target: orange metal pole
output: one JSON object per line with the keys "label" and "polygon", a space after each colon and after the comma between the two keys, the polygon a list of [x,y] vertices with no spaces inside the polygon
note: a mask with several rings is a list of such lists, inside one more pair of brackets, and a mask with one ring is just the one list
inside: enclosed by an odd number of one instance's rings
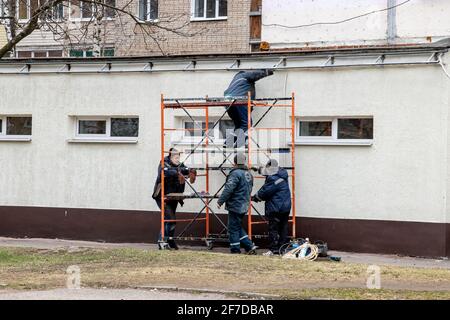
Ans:
{"label": "orange metal pole", "polygon": [[[248,137],[247,139],[248,143],[248,152],[247,156],[248,168],[251,168],[251,142],[250,144],[251,138],[251,129],[252,125],[251,120],[251,94],[249,91],[248,93],[247,111],[248,117],[248,129],[247,133]],[[250,200],[248,212],[248,235],[251,240],[252,237],[252,216],[251,198]],[[244,144],[244,149],[245,147],[245,142]]]}
{"label": "orange metal pole", "polygon": [[165,220],[164,222],[165,206],[165,187],[164,183],[165,178],[164,173],[164,152],[165,154],[164,147],[164,110],[165,112],[164,105],[164,97],[162,93],[161,96],[161,110],[160,108],[161,116],[161,137],[160,135],[161,141],[161,240],[164,241],[165,234],[164,233],[164,226]]}
{"label": "orange metal pole", "polygon": [[[209,199],[206,199],[206,214],[205,229],[206,227],[205,234],[208,239],[210,233],[209,224]],[[206,192],[209,193],[209,156],[207,152],[206,154],[206,174],[205,172],[206,178]],[[207,135],[209,134],[208,129],[209,131],[209,111],[208,107],[205,107],[205,114],[206,122],[205,127],[206,131],[205,134]],[[206,142],[206,148],[208,148],[209,144],[209,140],[207,137]]]}
{"label": "orange metal pole", "polygon": [[296,196],[295,182],[296,178],[295,161],[295,95],[293,91],[292,93],[291,118],[291,150],[292,172],[292,199],[293,197],[292,206],[292,235],[295,240],[296,237]]}

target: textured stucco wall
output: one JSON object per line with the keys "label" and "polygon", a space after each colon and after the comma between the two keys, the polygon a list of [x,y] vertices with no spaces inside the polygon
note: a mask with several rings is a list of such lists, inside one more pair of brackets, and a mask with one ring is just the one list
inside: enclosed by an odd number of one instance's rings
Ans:
{"label": "textured stucco wall", "polygon": [[[387,10],[366,15],[368,13],[388,8],[395,1],[380,0],[263,0],[262,26],[262,40],[269,42],[274,48],[291,47],[363,45],[378,45],[387,44],[388,16]],[[397,44],[412,43],[426,43],[439,40],[450,36],[450,21],[447,16],[450,11],[450,2],[437,0],[413,0],[400,6],[405,0],[397,0],[395,19],[396,38],[392,41]],[[316,24],[299,28],[282,28],[278,26],[269,26],[273,24],[292,26]],[[341,23],[335,23],[356,17],[364,14],[364,16]]]}

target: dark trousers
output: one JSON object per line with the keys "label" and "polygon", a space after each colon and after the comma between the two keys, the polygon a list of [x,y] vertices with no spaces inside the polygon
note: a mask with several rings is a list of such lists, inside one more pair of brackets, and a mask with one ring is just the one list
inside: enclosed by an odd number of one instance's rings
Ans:
{"label": "dark trousers", "polygon": [[227,142],[226,143],[227,148],[235,147],[239,148],[245,145],[247,141],[248,121],[253,121],[248,119],[248,112],[247,105],[238,105],[232,106],[227,110],[228,115],[232,120],[234,124],[235,128],[234,132],[233,137],[226,137]]}
{"label": "dark trousers", "polygon": [[235,127],[235,130],[241,129],[242,131],[247,132],[248,128],[248,112],[247,105],[234,105],[229,108],[228,107],[227,113],[233,122]]}
{"label": "dark trousers", "polygon": [[240,248],[241,244],[247,252],[250,251],[253,246],[252,242],[243,228],[242,225],[243,218],[245,217],[246,213],[237,213],[229,211],[228,218],[228,228],[230,245],[230,249],[231,253],[239,253],[241,252]]}
{"label": "dark trousers", "polygon": [[[166,240],[170,247],[174,247],[175,241],[173,240],[168,240],[169,238],[173,238],[175,235],[176,222],[165,222],[164,227],[164,240],[165,242]],[[169,201],[165,203],[164,212],[164,218],[168,220],[172,220],[176,219],[176,211],[178,204],[178,202],[174,201]],[[161,201],[157,201],[158,206],[161,210]],[[159,240],[162,240],[162,236],[160,231]]]}
{"label": "dark trousers", "polygon": [[285,213],[271,213],[268,215],[269,227],[269,232],[270,250],[274,253],[278,253],[281,246],[289,242],[288,235],[288,224],[290,212]]}

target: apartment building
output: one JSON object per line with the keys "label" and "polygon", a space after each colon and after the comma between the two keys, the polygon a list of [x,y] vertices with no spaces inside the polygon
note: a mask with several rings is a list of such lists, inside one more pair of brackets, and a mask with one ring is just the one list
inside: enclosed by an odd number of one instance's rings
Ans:
{"label": "apartment building", "polygon": [[[95,50],[99,50],[100,56],[130,56],[235,53],[245,53],[259,47],[260,1],[250,0],[150,0],[105,0],[105,4],[125,9],[127,13],[117,12],[107,7],[99,8],[104,18],[100,20],[93,19],[97,9],[90,4],[77,0],[71,0],[63,3],[53,10],[52,16],[55,21],[61,20],[60,25],[64,27],[64,32],[55,32],[55,28],[45,27],[38,29],[20,42],[16,48],[16,58],[66,57],[93,57]],[[16,15],[19,22],[27,22],[40,0],[20,0]]]}

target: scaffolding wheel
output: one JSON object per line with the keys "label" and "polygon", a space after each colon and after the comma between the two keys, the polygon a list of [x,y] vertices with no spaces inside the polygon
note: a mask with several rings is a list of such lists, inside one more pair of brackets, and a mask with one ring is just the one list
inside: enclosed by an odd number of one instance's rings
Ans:
{"label": "scaffolding wheel", "polygon": [[213,240],[207,240],[209,239],[205,240],[206,245],[208,250],[212,250],[214,246],[214,244]]}
{"label": "scaffolding wheel", "polygon": [[162,241],[158,241],[158,249],[161,250],[168,250],[169,248],[169,246],[167,242]]}

